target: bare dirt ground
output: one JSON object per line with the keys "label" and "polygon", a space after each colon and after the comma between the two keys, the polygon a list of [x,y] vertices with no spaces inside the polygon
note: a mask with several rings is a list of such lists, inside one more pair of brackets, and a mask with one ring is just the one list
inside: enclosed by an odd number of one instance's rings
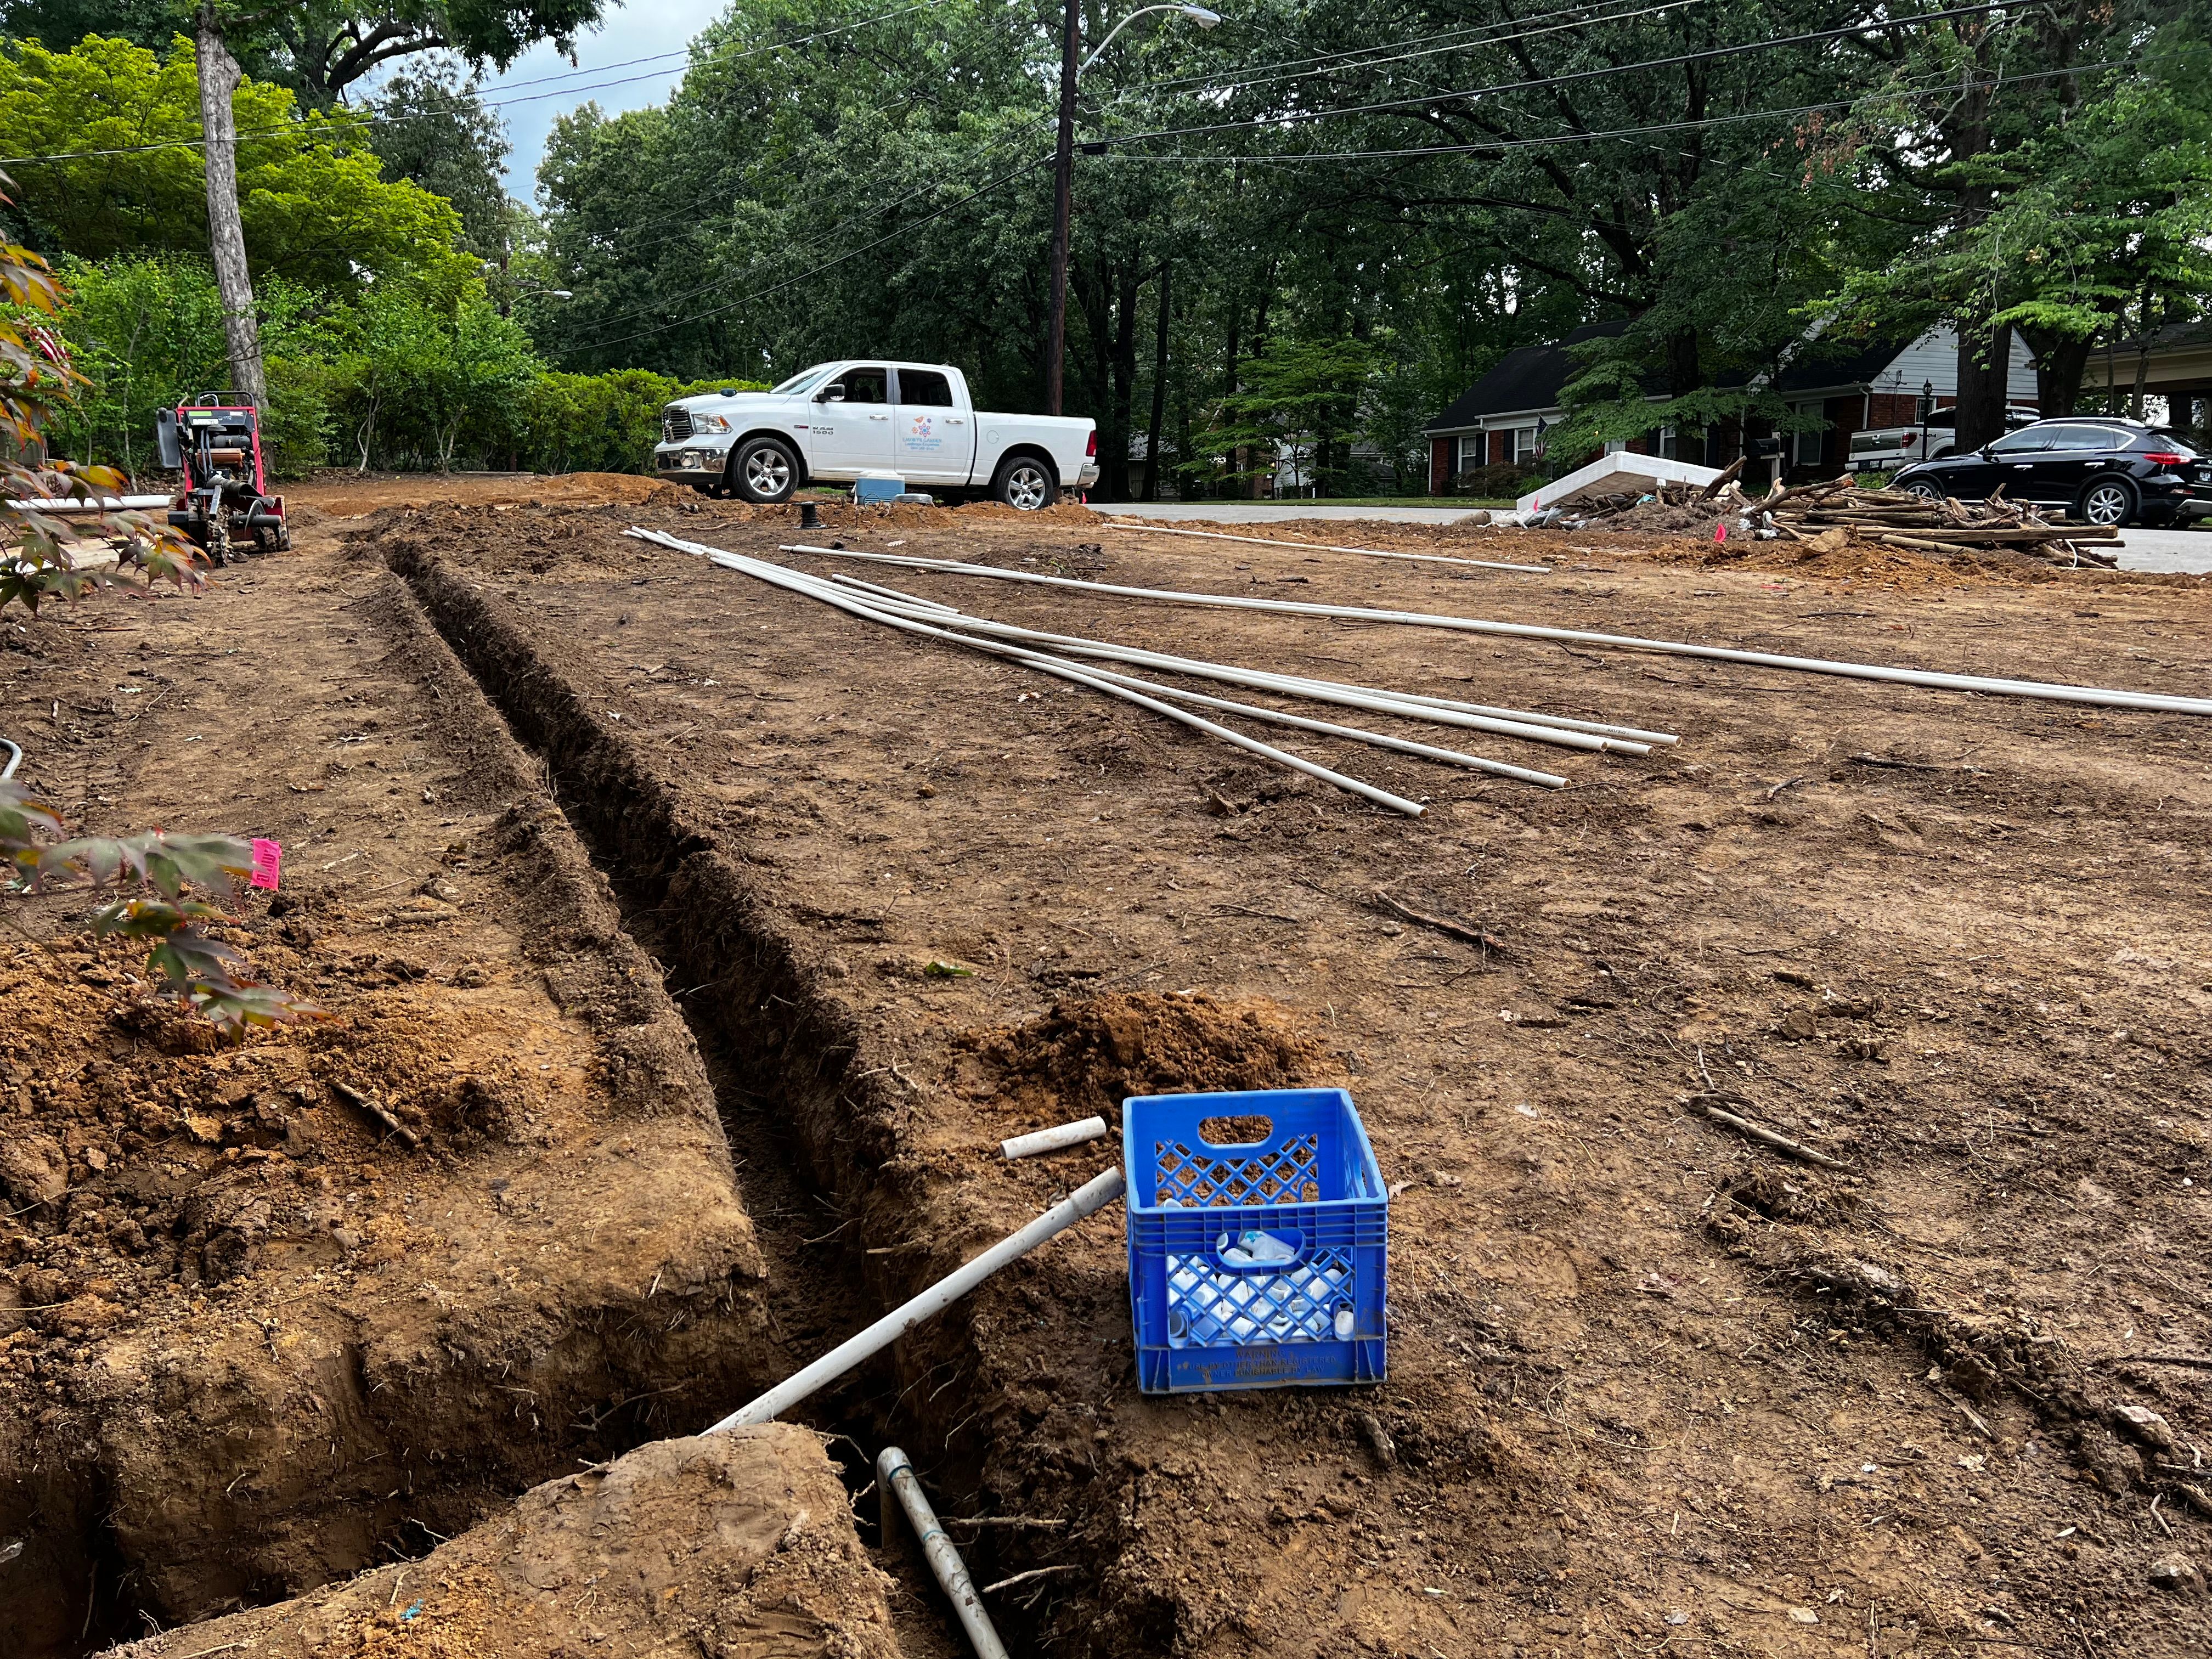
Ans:
{"label": "bare dirt ground", "polygon": [[116,1650],[118,1659],[164,1659],[242,1648],[270,1659],[320,1659],[409,1653],[427,1659],[539,1659],[592,1649],[634,1654],[672,1649],[762,1659],[901,1659],[879,1573],[856,1537],[842,1488],[817,1437],[801,1428],[771,1425],[707,1437],[657,1440],[614,1462],[552,1480],[525,1494],[511,1510],[417,1559],[396,1562],[286,1603],[153,1637]]}
{"label": "bare dirt ground", "polygon": [[[222,937],[328,1016],[228,1049],[147,995],[132,952],[73,936],[82,899],[42,900],[0,955],[0,1544],[15,1651],[38,1655],[298,1589],[451,1535],[547,1473],[675,1429],[775,1369],[762,1302],[760,1255],[692,1040],[526,760],[390,575],[324,547],[221,572],[203,596],[112,599],[8,625],[0,660],[0,729],[27,748],[22,776],[83,830],[215,829],[279,838],[288,860],[279,892],[243,898]],[[380,1103],[404,1135],[348,1103],[345,1088]]]}
{"label": "bare dirt ground", "polygon": [[[699,1042],[735,1157],[763,1288],[693,1340],[737,1346],[748,1307],[769,1322],[738,1371],[816,1351],[1107,1165],[1115,1142],[1009,1167],[998,1139],[1164,1090],[1339,1082],[1352,1091],[1393,1185],[1390,1379],[1374,1389],[1156,1399],[1136,1392],[1117,1217],[1066,1234],[799,1415],[863,1443],[906,1444],[946,1514],[1041,1524],[955,1527],[981,1582],[1050,1568],[991,1601],[1022,1650],[1063,1654],[2185,1654],[2206,1644],[2212,1341],[2208,1317],[2212,727],[2185,717],[2103,712],[1389,626],[1182,609],[878,567],[854,573],[1007,620],[1244,663],[1680,732],[1680,746],[1635,759],[1474,739],[1463,745],[1571,777],[1555,793],[1316,738],[1289,746],[1429,804],[1407,821],[1061,682],[884,632],[619,532],[634,521],[754,554],[790,539],[795,517],[656,495],[439,507],[411,490],[318,550],[218,579],[221,602],[260,606],[248,674],[223,668],[273,802],[303,715],[247,684],[353,665],[280,606],[314,580],[362,602],[398,578],[507,721],[605,872],[622,921],[593,950],[646,952]],[[1107,531],[1088,514],[838,514],[809,538],[1161,586],[1381,605],[2203,695],[2212,601],[2202,584],[1872,565],[1802,568],[1597,536],[1363,526],[1374,544],[1556,562],[1540,578]],[[628,1436],[682,1431],[744,1385],[666,1351],[633,1357],[691,1413],[625,1424]],[[452,1529],[527,1483],[507,1427],[470,1417],[447,1436],[487,1473]],[[211,1328],[181,1269],[192,1225],[151,1206],[139,1221],[184,1331]],[[211,812],[178,731],[132,793],[181,823]],[[103,811],[123,735],[88,725],[65,805]],[[496,844],[482,852],[487,923],[537,890],[529,863]],[[1779,1157],[1702,1115],[1720,1107],[1815,1147],[1834,1168]],[[357,652],[368,694],[421,708],[386,645]],[[363,825],[427,815],[411,771],[396,803],[355,775]],[[33,625],[50,665],[119,611]],[[458,982],[427,974],[404,988],[463,1029]],[[1498,944],[1412,923],[1376,900],[1382,889]],[[424,1204],[416,1166],[380,1148],[384,1192]],[[39,1357],[56,1346],[52,1307],[24,1297]],[[155,1370],[147,1347],[105,1363],[135,1388]],[[943,1639],[909,1613],[899,1632],[909,1655]],[[28,718],[21,675],[0,718]],[[17,1112],[61,1122],[36,1090]]]}

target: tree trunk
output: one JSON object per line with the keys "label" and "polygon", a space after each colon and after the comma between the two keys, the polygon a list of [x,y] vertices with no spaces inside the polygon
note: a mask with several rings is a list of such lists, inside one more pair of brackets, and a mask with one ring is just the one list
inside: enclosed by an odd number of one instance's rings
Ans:
{"label": "tree trunk", "polygon": [[1961,319],[1959,325],[1958,386],[1955,415],[1955,448],[1961,454],[1988,444],[2004,434],[2011,348],[2011,326],[1992,328],[1978,319]]}
{"label": "tree trunk", "polygon": [[2045,418],[2063,417],[2075,414],[2092,346],[2090,340],[2022,328],[2021,332],[2036,358],[2039,411]]}
{"label": "tree trunk", "polygon": [[1171,262],[1164,261],[1160,268],[1158,302],[1155,343],[1155,358],[1147,433],[1146,453],[1140,499],[1148,501],[1158,501],[1159,456],[1165,407],[1170,348]]}
{"label": "tree trunk", "polygon": [[243,74],[222,37],[212,0],[203,0],[196,21],[197,61],[204,135],[204,171],[211,259],[223,309],[227,350],[234,386],[258,409],[268,404],[253,294],[242,229],[236,168],[237,136],[232,99]]}
{"label": "tree trunk", "polygon": [[1118,283],[1111,358],[1113,445],[1109,465],[1101,465],[1100,483],[1110,494],[1102,491],[1104,499],[1123,501],[1130,500],[1128,455],[1129,436],[1133,428],[1137,368],[1137,314],[1144,274],[1133,265],[1123,272]]}
{"label": "tree trunk", "polygon": [[[1244,492],[1249,499],[1262,499],[1271,495],[1279,466],[1277,452],[1273,443],[1265,443],[1249,450],[1243,465],[1253,470]],[[1267,314],[1272,302],[1276,265],[1269,263],[1255,312],[1251,334],[1250,354],[1256,358],[1266,351]]]}
{"label": "tree trunk", "polygon": [[1680,398],[1701,389],[1703,382],[1699,338],[1695,328],[1685,328],[1674,332],[1667,341],[1668,374],[1670,395]]}

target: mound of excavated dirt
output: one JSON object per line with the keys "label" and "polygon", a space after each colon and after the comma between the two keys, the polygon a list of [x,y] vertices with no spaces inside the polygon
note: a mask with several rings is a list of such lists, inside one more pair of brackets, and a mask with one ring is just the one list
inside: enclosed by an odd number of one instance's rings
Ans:
{"label": "mound of excavated dirt", "polygon": [[989,1073],[988,1088],[1048,1122],[1097,1114],[1117,1121],[1121,1100],[1130,1095],[1295,1087],[1332,1081],[1340,1069],[1288,1008],[1263,998],[1218,1000],[1203,994],[1184,995],[1139,993],[1064,1000],[1027,1024],[973,1034],[962,1042],[978,1070],[964,1081],[972,1086]]}
{"label": "mound of excavated dirt", "polygon": [[447,1153],[525,1138],[544,1119],[546,1085],[514,1059],[517,1032],[501,1019],[443,1030],[431,1012],[441,987],[386,1000],[398,1018],[368,1018],[350,1004],[359,990],[408,986],[428,975],[425,964],[401,954],[319,963],[302,954],[316,930],[300,919],[219,932],[286,983],[349,1005],[342,1018],[284,1027],[240,1048],[224,1048],[214,1027],[142,992],[140,951],[76,939],[18,951],[0,966],[0,1076],[14,1097],[0,1120],[0,1193],[11,1218],[0,1232],[1,1314],[0,1376],[23,1370],[45,1342],[70,1343],[138,1320],[159,1306],[161,1292],[222,1284],[271,1262],[310,1268],[397,1260],[410,1232],[396,1217],[350,1212],[335,1194],[374,1182],[391,1170],[392,1133],[336,1097],[333,1085],[367,1090],[412,1133]]}
{"label": "mound of excavated dirt", "polygon": [[386,507],[451,505],[578,504],[582,505],[666,503],[689,494],[685,488],[635,474],[587,472],[553,475],[514,474],[453,475],[428,474],[367,475],[327,472],[284,488],[287,502],[307,505],[334,517],[359,517]]}
{"label": "mound of excavated dirt", "polygon": [[866,1559],[838,1480],[813,1432],[781,1424],[649,1444],[608,1465],[553,1480],[526,1492],[507,1514],[440,1547],[424,1559],[384,1567],[289,1601],[173,1631],[115,1650],[115,1659],[179,1659],[179,1656],[249,1650],[260,1659],[301,1659],[403,1653],[427,1659],[543,1659],[546,1655],[698,1652],[725,1659],[899,1659],[884,1595],[887,1581]]}

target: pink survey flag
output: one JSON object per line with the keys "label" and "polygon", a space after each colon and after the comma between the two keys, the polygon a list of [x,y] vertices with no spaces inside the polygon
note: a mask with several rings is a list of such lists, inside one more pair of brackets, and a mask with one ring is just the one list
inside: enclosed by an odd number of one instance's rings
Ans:
{"label": "pink survey flag", "polygon": [[254,888],[274,890],[278,889],[282,853],[281,843],[272,839],[254,838],[252,842],[252,872],[249,884]]}

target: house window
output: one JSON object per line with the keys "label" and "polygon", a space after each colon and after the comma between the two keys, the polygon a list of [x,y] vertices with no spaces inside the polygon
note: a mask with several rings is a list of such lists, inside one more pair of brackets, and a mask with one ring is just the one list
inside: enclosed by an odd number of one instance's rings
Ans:
{"label": "house window", "polygon": [[1538,429],[1533,426],[1514,428],[1511,436],[1511,456],[1515,464],[1527,464],[1534,461],[1539,454]]}
{"label": "house window", "polygon": [[1794,454],[1796,464],[1805,466],[1817,467],[1823,463],[1826,435],[1825,426],[1825,406],[1820,404],[1802,404],[1793,406],[1793,412],[1799,416],[1822,420],[1823,425],[1796,432],[1794,438]]}
{"label": "house window", "polygon": [[1463,472],[1475,470],[1486,464],[1486,434],[1480,433],[1461,434],[1458,440],[1458,471]]}
{"label": "house window", "polygon": [[1657,450],[1658,456],[1666,459],[1679,459],[1680,437],[1677,428],[1670,424],[1663,424],[1659,428]]}

